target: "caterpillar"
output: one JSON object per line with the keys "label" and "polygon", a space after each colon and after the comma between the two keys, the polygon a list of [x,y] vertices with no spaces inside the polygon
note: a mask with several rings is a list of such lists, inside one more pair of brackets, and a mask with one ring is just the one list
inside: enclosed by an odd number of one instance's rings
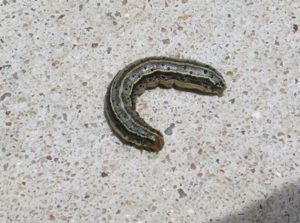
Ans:
{"label": "caterpillar", "polygon": [[141,118],[136,110],[136,98],[140,95],[147,89],[151,89],[156,87],[169,88],[173,87],[177,89],[210,95],[216,95],[221,96],[226,87],[225,81],[221,74],[214,68],[210,65],[195,61],[178,59],[163,57],[150,57],[138,60],[128,65],[123,69],[118,72],[109,85],[104,100],[104,114],[111,129],[124,143],[135,146],[139,149],[157,152],[161,150],[164,145],[164,141],[162,133],[152,127]]}

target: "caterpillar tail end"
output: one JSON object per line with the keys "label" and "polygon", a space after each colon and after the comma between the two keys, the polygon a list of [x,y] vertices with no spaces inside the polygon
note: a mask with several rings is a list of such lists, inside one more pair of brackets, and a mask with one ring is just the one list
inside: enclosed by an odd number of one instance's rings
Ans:
{"label": "caterpillar tail end", "polygon": [[164,139],[162,134],[160,133],[156,135],[155,134],[155,139],[153,144],[151,145],[150,150],[150,151],[154,152],[158,152],[163,148],[164,144]]}

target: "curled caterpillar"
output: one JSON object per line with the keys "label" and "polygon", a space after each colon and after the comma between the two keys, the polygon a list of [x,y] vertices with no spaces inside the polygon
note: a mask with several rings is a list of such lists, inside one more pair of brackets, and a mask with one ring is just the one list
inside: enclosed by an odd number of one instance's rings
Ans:
{"label": "curled caterpillar", "polygon": [[209,65],[195,61],[188,60],[184,60],[162,57],[149,57],[133,62],[117,73],[110,84],[105,97],[104,112],[106,118],[113,132],[124,142],[138,148],[156,152],[162,149],[164,141],[162,133],[152,127],[141,118],[135,109],[136,97],[142,94],[146,89],[158,87],[170,88],[173,87],[178,89],[212,95],[221,95],[226,87],[225,81],[220,73],[215,69]]}

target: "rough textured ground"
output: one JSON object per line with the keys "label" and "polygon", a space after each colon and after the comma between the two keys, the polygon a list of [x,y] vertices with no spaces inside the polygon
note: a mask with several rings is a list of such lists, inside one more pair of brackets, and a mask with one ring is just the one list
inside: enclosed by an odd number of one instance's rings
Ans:
{"label": "rough textured ground", "polygon": [[[0,8],[0,222],[178,222],[217,223],[234,222],[293,223],[300,222],[300,151],[299,147],[300,131],[299,67],[300,49],[300,1],[286,0],[272,1],[228,0],[222,1],[174,0],[72,1],[39,1],[1,0]],[[146,56],[168,56],[197,60],[211,64],[224,74],[228,87],[223,97],[211,97],[172,90],[159,89],[148,91],[139,98],[138,109],[142,117],[164,133],[166,143],[164,149],[158,154],[142,153],[132,147],[123,145],[112,133],[103,115],[103,101],[107,86],[117,71],[130,62]]]}

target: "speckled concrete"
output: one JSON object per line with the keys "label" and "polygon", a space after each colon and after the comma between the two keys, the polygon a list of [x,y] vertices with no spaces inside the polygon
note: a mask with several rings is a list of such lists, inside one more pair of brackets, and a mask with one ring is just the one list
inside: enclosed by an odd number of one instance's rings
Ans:
{"label": "speckled concrete", "polygon": [[[158,0],[52,1],[1,0],[0,7],[0,168],[0,222],[195,222],[199,223],[252,222],[300,222],[300,151],[299,147],[300,127],[299,71],[300,67],[300,2],[291,0],[239,1]],[[224,74],[228,87],[223,97],[211,97],[172,90],[159,89],[148,91],[139,98],[138,109],[142,117],[164,133],[166,144],[160,154],[142,153],[134,148],[122,144],[112,133],[103,115],[103,101],[107,86],[117,71],[127,64],[142,57],[158,55],[194,59],[211,64]]]}

